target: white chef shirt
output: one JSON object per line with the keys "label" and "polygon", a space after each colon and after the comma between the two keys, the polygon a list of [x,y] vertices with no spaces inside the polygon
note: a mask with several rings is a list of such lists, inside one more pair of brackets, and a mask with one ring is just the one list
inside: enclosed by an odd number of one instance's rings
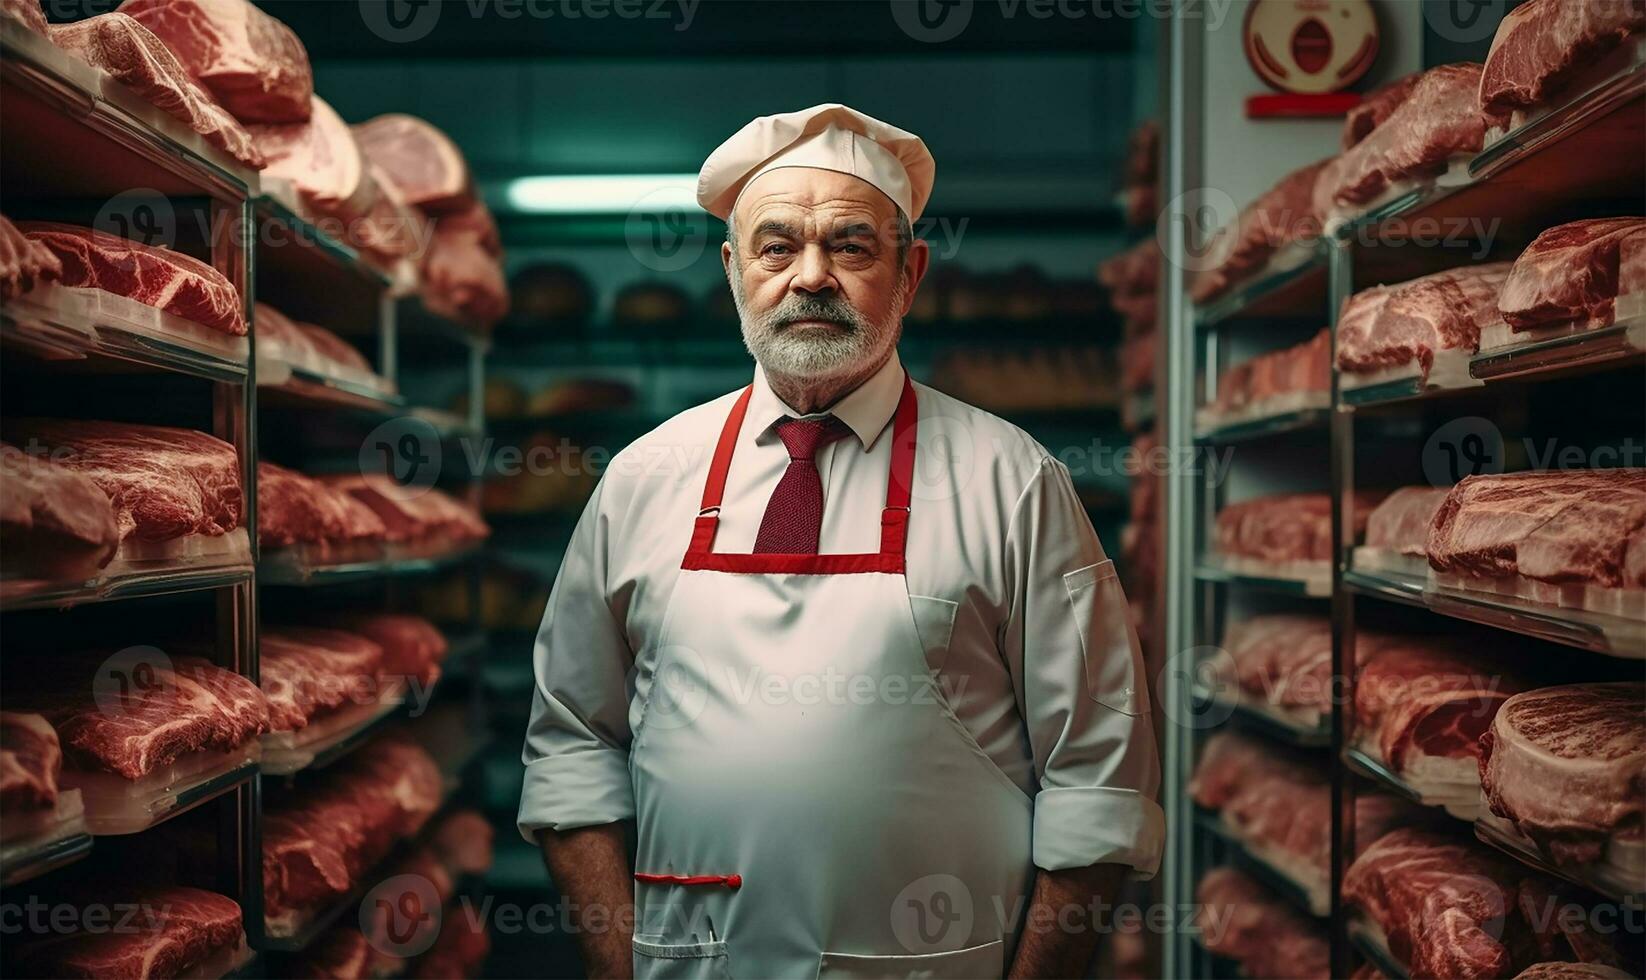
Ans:
{"label": "white chef shirt", "polygon": [[[1033,862],[1047,871],[1116,862],[1147,878],[1158,868],[1164,833],[1163,812],[1155,801],[1160,778],[1141,657],[1119,584],[1063,465],[1028,435],[1005,421],[919,384],[916,467],[907,541],[906,578],[913,618],[957,718],[996,765],[1034,801]],[[635,817],[629,761],[635,658],[653,657],[666,607],[688,543],[715,444],[737,391],[676,416],[615,455],[572,535],[536,641],[534,699],[522,757],[526,767],[518,825],[529,842],[541,828],[565,830]],[[816,460],[824,490],[821,553],[877,553],[890,462],[891,424],[905,374],[895,354],[880,371],[830,409],[855,433],[820,450]],[[750,553],[765,507],[789,460],[773,423],[798,414],[781,402],[759,370],[727,478],[715,551]]]}

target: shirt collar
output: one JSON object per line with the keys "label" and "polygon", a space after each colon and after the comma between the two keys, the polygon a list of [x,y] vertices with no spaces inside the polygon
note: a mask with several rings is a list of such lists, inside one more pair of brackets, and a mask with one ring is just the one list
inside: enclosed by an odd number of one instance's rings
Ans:
{"label": "shirt collar", "polygon": [[[895,348],[887,361],[877,372],[828,409],[812,415],[832,414],[846,424],[857,437],[865,450],[869,449],[891,420],[902,395],[904,372]],[[759,426],[754,439],[758,445],[777,440],[775,423],[785,416],[800,418],[808,417],[789,406],[771,389],[762,369],[757,363],[748,413],[752,421]]]}

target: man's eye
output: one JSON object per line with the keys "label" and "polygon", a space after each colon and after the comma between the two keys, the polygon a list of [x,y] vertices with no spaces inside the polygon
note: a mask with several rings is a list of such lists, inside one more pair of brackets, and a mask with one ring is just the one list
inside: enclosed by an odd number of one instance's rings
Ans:
{"label": "man's eye", "polygon": [[762,255],[781,255],[788,254],[790,250],[788,246],[784,244],[775,243],[765,246],[762,250]]}
{"label": "man's eye", "polygon": [[848,243],[840,246],[840,251],[846,254],[855,255],[865,254],[866,250],[863,246],[855,244]]}

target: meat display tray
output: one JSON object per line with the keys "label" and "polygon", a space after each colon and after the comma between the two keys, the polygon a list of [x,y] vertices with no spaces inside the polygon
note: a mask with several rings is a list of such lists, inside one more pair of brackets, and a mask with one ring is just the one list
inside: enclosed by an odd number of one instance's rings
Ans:
{"label": "meat display tray", "polygon": [[1410,972],[1389,950],[1386,935],[1381,927],[1357,913],[1350,918],[1346,925],[1346,933],[1351,945],[1386,977],[1392,980],[1409,980]]}
{"label": "meat display tray", "polygon": [[1507,127],[1488,127],[1485,136],[1485,150],[1479,157],[1489,160],[1490,150],[1506,140],[1523,138],[1526,131],[1546,119],[1601,101],[1611,90],[1626,86],[1646,65],[1646,35],[1637,34],[1629,38],[1600,60],[1579,69],[1574,77],[1564,80],[1562,87],[1564,91],[1575,91],[1580,93],[1564,102],[1552,105],[1546,104],[1526,109],[1517,109],[1512,113]]}
{"label": "meat display tray", "polygon": [[380,375],[299,351],[293,351],[276,341],[261,338],[257,345],[257,382],[259,386],[284,388],[294,394],[316,400],[333,402],[370,410],[386,411],[404,405],[393,382]]}
{"label": "meat display tray", "polygon": [[247,378],[250,346],[245,336],[234,336],[167,313],[124,296],[89,287],[67,287],[50,282],[4,305],[5,334],[10,341],[51,359],[75,359],[99,355],[220,381],[239,382]]}
{"label": "meat display tray", "polygon": [[1484,808],[1474,823],[1476,837],[1528,866],[1637,907],[1646,901],[1646,841],[1615,842],[1609,847],[1603,863],[1586,866],[1558,865],[1508,821]]}
{"label": "meat display tray", "polygon": [[1646,659],[1646,622],[1569,609],[1498,593],[1439,588],[1431,583],[1427,574],[1420,577],[1370,569],[1361,562],[1358,551],[1350,569],[1344,576],[1345,587],[1360,593],[1430,609],[1436,613],[1621,658]]}
{"label": "meat display tray", "polygon": [[480,546],[470,541],[456,546],[446,545],[444,550],[429,551],[420,546],[391,544],[383,547],[380,556],[367,560],[327,562],[311,560],[301,553],[288,549],[269,553],[259,564],[259,579],[265,585],[321,585],[341,581],[397,575],[422,574],[442,569],[469,559],[480,552]]}
{"label": "meat display tray", "polygon": [[1196,327],[1205,329],[1235,318],[1264,316],[1317,315],[1326,307],[1326,250],[1318,239],[1293,241],[1271,257],[1263,268],[1223,294],[1198,307],[1195,312]]}
{"label": "meat display tray", "polygon": [[0,608],[11,609],[72,606],[87,603],[234,585],[249,579],[252,572],[249,537],[242,527],[219,536],[192,535],[163,542],[142,542],[131,540],[123,543],[110,563],[87,579],[68,581],[50,581],[34,579],[12,579],[0,581]]}
{"label": "meat display tray", "polygon": [[1290,712],[1250,695],[1231,682],[1214,691],[1206,685],[1197,683],[1193,691],[1196,710],[1204,717],[1224,716],[1233,719],[1239,724],[1286,743],[1304,747],[1321,747],[1331,744],[1330,715],[1308,718],[1297,712]]}
{"label": "meat display tray", "polygon": [[1273,562],[1235,555],[1209,555],[1196,566],[1196,576],[1202,580],[1242,584],[1282,593],[1324,598],[1330,596],[1332,584],[1330,563],[1324,560],[1316,561]]}
{"label": "meat display tray", "polygon": [[1470,370],[1472,352],[1456,349],[1436,351],[1430,368],[1426,374],[1418,361],[1377,371],[1361,373],[1339,372],[1339,387],[1342,401],[1347,405],[1365,406],[1481,386],[1483,382],[1472,376]]}
{"label": "meat display tray", "polygon": [[1295,858],[1246,840],[1219,813],[1196,805],[1195,821],[1200,828],[1224,842],[1238,865],[1249,872],[1271,890],[1279,894],[1301,911],[1323,919],[1330,914],[1330,882],[1300,864]]}
{"label": "meat display tray", "polygon": [[1369,751],[1360,747],[1351,747],[1344,750],[1344,760],[1350,769],[1380,784],[1406,799],[1424,806],[1440,809],[1460,820],[1473,823],[1483,806],[1478,785],[1434,780],[1418,780],[1396,773]]}
{"label": "meat display tray", "polygon": [[1210,406],[1203,406],[1195,412],[1196,439],[1209,442],[1230,442],[1302,430],[1323,428],[1329,416],[1331,393],[1322,391],[1286,392],[1231,412],[1221,412]]}
{"label": "meat display tray", "polygon": [[182,759],[135,782],[114,773],[63,769],[61,784],[81,790],[85,802],[85,821],[88,832],[97,836],[127,835],[141,832],[213,798],[256,776],[262,747],[255,738],[231,753],[204,752]]}
{"label": "meat display tray", "polygon": [[54,808],[33,813],[10,813],[5,818],[5,840],[0,841],[0,885],[10,886],[76,861],[88,854],[93,847],[93,839],[86,831],[82,795],[77,789],[60,791]]}
{"label": "meat display tray", "polygon": [[310,768],[321,768],[340,758],[374,736],[405,702],[406,687],[403,679],[396,678],[384,686],[375,702],[347,706],[310,724],[297,732],[277,732],[265,734],[262,739],[261,772],[266,775],[285,776]]}
{"label": "meat display tray", "polygon": [[1475,377],[1486,380],[1528,376],[1546,372],[1567,371],[1639,357],[1646,349],[1646,295],[1635,294],[1617,299],[1614,323],[1608,326],[1590,329],[1571,325],[1514,333],[1505,325],[1483,331],[1480,352],[1471,360],[1470,371]]}
{"label": "meat display tray", "polygon": [[1350,210],[1333,210],[1326,215],[1323,222],[1327,235],[1342,240],[1354,239],[1357,230],[1373,226],[1411,211],[1415,206],[1434,197],[1446,195],[1471,183],[1470,171],[1473,155],[1464,154],[1451,157],[1444,172],[1435,177],[1422,180],[1398,180],[1389,182],[1387,188],[1373,199]]}

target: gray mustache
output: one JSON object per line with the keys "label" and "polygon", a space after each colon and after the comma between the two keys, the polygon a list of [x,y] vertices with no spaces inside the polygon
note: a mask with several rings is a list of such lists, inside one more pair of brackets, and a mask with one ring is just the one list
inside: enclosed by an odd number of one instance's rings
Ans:
{"label": "gray mustache", "polygon": [[806,321],[822,321],[853,329],[860,329],[864,322],[861,314],[843,300],[828,298],[795,298],[788,299],[768,316],[768,321],[774,329],[781,329],[796,323]]}

